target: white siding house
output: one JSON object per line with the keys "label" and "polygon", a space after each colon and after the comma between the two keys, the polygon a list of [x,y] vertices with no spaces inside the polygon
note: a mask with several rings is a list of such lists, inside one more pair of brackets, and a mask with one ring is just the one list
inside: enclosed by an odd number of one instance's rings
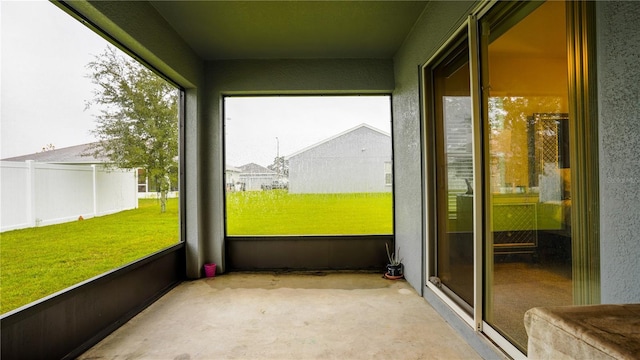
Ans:
{"label": "white siding house", "polygon": [[242,190],[242,184],[240,181],[240,176],[241,170],[235,166],[226,165],[225,172],[225,186],[227,191],[237,191]]}
{"label": "white siding house", "polygon": [[306,148],[288,156],[289,166],[289,193],[347,193],[390,192],[392,187],[391,180],[391,160],[391,139],[390,135],[367,124],[363,124]]}
{"label": "white siding house", "polygon": [[239,181],[244,184],[243,190],[251,191],[262,190],[263,186],[270,186],[278,177],[276,172],[254,163],[250,163],[239,167],[240,171],[239,177]]}

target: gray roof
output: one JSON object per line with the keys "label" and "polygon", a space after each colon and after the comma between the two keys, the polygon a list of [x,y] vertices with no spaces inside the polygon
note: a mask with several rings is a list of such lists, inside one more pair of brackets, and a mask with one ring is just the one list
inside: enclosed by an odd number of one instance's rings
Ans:
{"label": "gray roof", "polygon": [[6,161],[23,162],[29,160],[45,163],[70,164],[91,164],[106,163],[110,161],[107,157],[97,158],[91,155],[91,146],[95,143],[88,143],[90,144],[85,144],[68,147],[20,156],[2,159],[2,161]]}
{"label": "gray roof", "polygon": [[381,134],[390,138],[390,134],[389,134],[366,123],[363,123],[359,125],[333,136],[314,144],[293,153],[285,157],[289,159],[300,154],[317,147],[328,142],[330,142],[340,137],[360,129],[367,129],[375,133]]}
{"label": "gray roof", "polygon": [[253,163],[249,163],[241,166],[239,168],[243,174],[276,174],[276,172],[257,164]]}

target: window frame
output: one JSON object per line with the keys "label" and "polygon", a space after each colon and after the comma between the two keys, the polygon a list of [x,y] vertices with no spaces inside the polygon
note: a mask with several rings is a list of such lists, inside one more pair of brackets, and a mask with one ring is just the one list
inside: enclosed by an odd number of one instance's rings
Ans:
{"label": "window frame", "polygon": [[[436,275],[437,255],[436,245],[437,239],[436,194],[438,190],[436,186],[436,173],[437,155],[435,150],[437,145],[434,141],[437,134],[435,126],[435,107],[430,102],[432,98],[433,80],[431,76],[431,69],[437,66],[453,51],[460,45],[460,38],[465,38],[468,44],[470,76],[470,94],[472,105],[472,166],[474,174],[473,188],[481,189],[481,176],[477,176],[478,167],[480,163],[477,157],[479,144],[477,136],[479,130],[476,103],[477,93],[474,89],[474,67],[478,64],[473,62],[473,49],[477,48],[474,39],[474,20],[471,16],[450,35],[445,43],[421,66],[420,71],[422,111],[421,126],[422,126],[423,152],[424,204],[425,217],[423,223],[425,258],[425,286],[431,290],[471,327],[477,329],[481,326],[477,321],[478,308],[482,308],[482,298],[478,290],[479,277],[482,273],[477,270],[477,264],[482,263],[481,254],[478,248],[478,237],[481,233],[478,229],[479,223],[474,220],[474,307],[470,310],[467,306],[461,305],[461,301],[449,291],[429,280]],[[482,195],[478,192],[474,197],[474,219]]]}
{"label": "window frame", "polygon": [[[59,310],[54,304],[77,307],[80,298],[86,304],[86,300],[96,296],[103,298],[105,286],[113,286],[125,289],[146,276],[145,271],[156,271],[155,284],[136,292],[127,302],[109,302],[103,304],[101,313],[108,313],[114,324],[126,317],[141,309],[139,304],[147,304],[151,298],[155,298],[177,284],[185,277],[184,261],[186,236],[185,217],[186,196],[180,195],[178,200],[178,223],[177,240],[169,245],[141,256],[128,262],[117,265],[89,278],[83,279],[73,284],[1,314],[0,319],[12,323],[43,314],[49,316]],[[177,188],[180,194],[184,194],[185,174],[185,122],[186,112],[185,89],[103,30],[94,24],[68,4],[63,2],[54,1],[42,6],[54,6],[56,11],[63,11],[69,22],[78,22],[77,26],[83,26],[104,40],[104,45],[111,45],[134,60],[174,87],[177,97],[177,133],[178,141]],[[78,318],[65,321],[80,324],[88,329],[89,333],[94,330],[89,327],[102,326],[90,317]],[[135,194],[137,198],[139,185],[147,186],[148,180],[141,185],[138,181],[138,169],[132,169],[135,176]],[[159,290],[152,286],[163,283],[164,288]],[[169,268],[175,269],[172,274],[164,270]],[[120,320],[114,316],[121,316]]]}
{"label": "window frame", "polygon": [[221,107],[221,119],[223,119],[223,129],[226,125],[227,113],[225,103],[225,98],[260,97],[271,97],[275,98],[280,97],[316,97],[320,98],[325,97],[360,97],[368,96],[387,97],[389,101],[390,135],[391,142],[390,147],[391,157],[389,162],[391,165],[391,183],[387,185],[385,177],[384,186],[386,188],[390,187],[391,201],[391,232],[382,234],[306,234],[284,235],[230,235],[228,231],[227,198],[226,193],[227,189],[226,182],[226,170],[229,165],[226,161],[226,146],[227,140],[226,131],[223,130],[222,140],[222,162],[223,204],[224,240],[241,240],[251,238],[277,239],[284,238],[339,238],[389,236],[395,237],[395,174],[394,151],[393,128],[393,107],[392,94],[387,92],[375,93],[350,92],[337,94],[329,92],[323,93],[308,93],[304,92],[286,93],[259,93],[247,92],[242,94],[232,93],[223,93],[220,101]]}

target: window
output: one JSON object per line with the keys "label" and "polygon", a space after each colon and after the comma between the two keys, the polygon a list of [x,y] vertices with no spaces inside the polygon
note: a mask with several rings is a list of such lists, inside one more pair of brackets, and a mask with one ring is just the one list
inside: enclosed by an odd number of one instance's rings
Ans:
{"label": "window", "polygon": [[148,187],[146,175],[144,169],[137,169],[138,183],[138,192],[141,193],[147,193],[148,191]]}
{"label": "window", "polygon": [[269,235],[340,235],[389,234],[393,233],[392,218],[391,168],[390,96],[291,96],[233,97],[224,98],[225,114],[225,160],[227,236]]}
{"label": "window", "polygon": [[[487,109],[483,122],[488,139],[486,145],[488,157],[485,167],[485,177],[489,183],[486,213],[490,235],[487,242],[485,300],[485,320],[522,351],[526,351],[527,337],[522,321],[525,311],[536,306],[572,305],[572,238],[570,218],[571,209],[570,188],[571,168],[561,155],[569,145],[565,130],[568,124],[568,90],[565,3],[549,1],[542,4],[530,4],[512,8],[514,21],[506,21],[498,15],[500,7],[489,13],[481,23],[484,30],[481,45],[482,58],[486,64],[482,75]],[[528,45],[521,48],[515,44]]]}
{"label": "window", "polygon": [[393,181],[392,166],[392,162],[385,162],[385,174],[384,172],[385,178],[385,185],[390,186],[392,185]]}
{"label": "window", "polygon": [[[2,4],[3,57],[2,66],[2,121],[1,202],[2,220],[0,278],[2,285],[2,314],[93,277],[135,261],[180,242],[177,188],[179,108],[179,89],[115,47],[49,2],[8,2]],[[139,190],[157,191],[155,199],[138,199]],[[116,102],[104,91],[114,91],[131,106]],[[127,89],[118,87],[118,76],[129,79]],[[112,77],[100,77],[108,68]]]}

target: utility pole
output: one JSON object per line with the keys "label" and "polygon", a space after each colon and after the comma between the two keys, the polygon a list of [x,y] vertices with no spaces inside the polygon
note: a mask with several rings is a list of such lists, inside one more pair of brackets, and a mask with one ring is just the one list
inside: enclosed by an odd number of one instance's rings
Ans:
{"label": "utility pole", "polygon": [[276,166],[277,178],[280,179],[280,165],[279,148],[279,139],[280,138],[276,137],[277,145],[276,163]]}

